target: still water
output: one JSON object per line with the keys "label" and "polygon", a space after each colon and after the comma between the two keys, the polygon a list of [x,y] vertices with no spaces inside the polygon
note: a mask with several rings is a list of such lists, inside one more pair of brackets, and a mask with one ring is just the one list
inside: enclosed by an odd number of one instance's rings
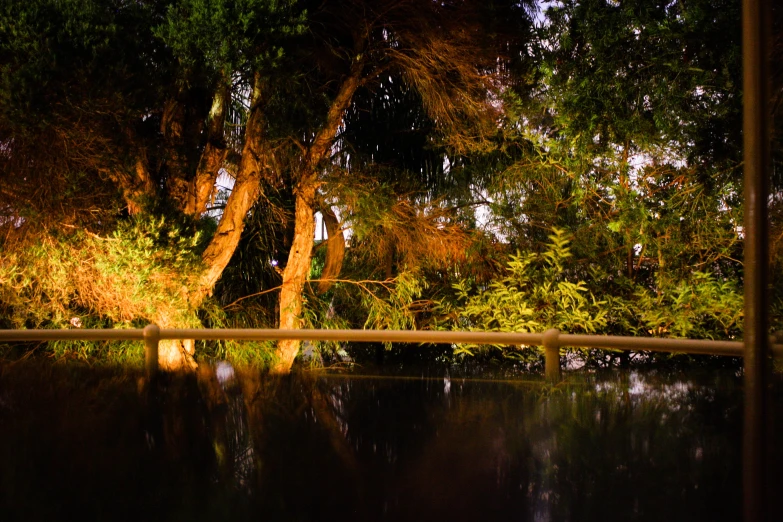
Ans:
{"label": "still water", "polygon": [[365,520],[676,521],[741,520],[741,378],[732,370],[684,378],[680,375],[650,372],[571,375],[560,385],[549,386],[531,376],[500,381],[454,378],[446,373],[399,377],[312,373],[277,379],[223,365],[202,367],[197,378],[161,381],[153,393],[143,390],[137,376],[116,370],[50,365],[0,365],[0,519],[4,520],[245,520],[300,521]]}

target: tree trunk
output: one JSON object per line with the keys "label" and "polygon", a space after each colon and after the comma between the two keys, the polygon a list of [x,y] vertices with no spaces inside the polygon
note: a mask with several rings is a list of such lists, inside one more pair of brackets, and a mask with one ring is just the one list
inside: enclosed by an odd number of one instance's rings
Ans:
{"label": "tree trunk", "polygon": [[[360,83],[363,66],[361,59],[356,59],[352,65],[350,73],[343,81],[331,105],[325,122],[321,129],[317,132],[305,158],[304,167],[298,179],[296,190],[295,226],[294,238],[288,261],[283,273],[283,280],[280,297],[280,329],[298,329],[301,323],[302,291],[309,272],[315,231],[314,206],[315,195],[318,185],[318,169],[320,164],[330,156],[332,147],[344,114],[351,102],[353,96]],[[300,341],[287,340],[278,342],[276,354],[278,361],[271,369],[272,373],[289,373],[299,349]]]}
{"label": "tree trunk", "polygon": [[[196,310],[206,296],[211,294],[215,284],[228,264],[239,242],[245,225],[244,220],[258,197],[262,177],[268,168],[264,160],[266,151],[263,139],[263,117],[260,104],[262,92],[262,86],[258,73],[255,79],[251,101],[250,113],[246,127],[244,148],[234,187],[228,200],[215,234],[202,255],[204,267],[197,289],[190,297],[190,306]],[[194,345],[192,340],[178,341],[163,341],[160,345],[160,362],[162,368],[172,371],[194,370],[196,366],[193,357]],[[160,318],[156,322],[161,328],[184,326],[175,324],[167,324],[166,318]]]}
{"label": "tree trunk", "polygon": [[[287,263],[283,273],[283,281],[280,296],[280,320],[279,329],[298,329],[301,324],[302,290],[309,274],[315,227],[314,210],[314,200],[316,188],[316,184],[313,179],[308,179],[296,190],[295,217],[295,227],[294,238]],[[292,340],[279,341],[277,348],[277,362],[272,369],[272,373],[288,373],[298,353],[300,342]]]}
{"label": "tree trunk", "polygon": [[198,217],[205,211],[211,195],[215,189],[215,183],[225,160],[228,150],[224,135],[224,127],[226,111],[230,97],[230,91],[228,85],[217,88],[213,101],[212,107],[210,111],[207,132],[207,142],[199,162],[195,177],[190,183],[185,211],[186,214]]}
{"label": "tree trunk", "polygon": [[[185,371],[192,371],[198,368],[194,358],[195,350],[195,344],[194,340],[161,340],[159,343],[159,368],[164,371],[174,372]],[[161,328],[176,328],[184,326],[163,317],[156,317],[153,322]]]}
{"label": "tree trunk", "polygon": [[227,202],[215,234],[202,256],[205,268],[201,278],[199,291],[192,303],[197,306],[206,295],[210,295],[215,284],[228,264],[240,240],[245,223],[245,218],[258,198],[262,176],[270,169],[266,161],[267,150],[264,146],[263,127],[263,117],[260,105],[262,93],[260,77],[256,74],[251,102],[250,114],[246,126],[243,152],[234,186]]}
{"label": "tree trunk", "polygon": [[148,167],[145,151],[141,149],[138,154],[132,171],[126,171],[116,170],[108,173],[108,175],[119,187],[121,191],[130,215],[135,215],[140,213],[143,209],[145,199],[153,199],[156,194],[156,186]]}
{"label": "tree trunk", "polygon": [[170,199],[176,203],[179,209],[185,209],[188,193],[187,159],[184,153],[185,143],[185,106],[178,98],[182,96],[182,92],[179,92],[177,97],[167,100],[164,105],[161,123],[161,131],[165,148],[166,185]]}
{"label": "tree trunk", "polygon": [[317,294],[322,294],[328,291],[334,284],[333,280],[339,276],[343,263],[345,252],[345,238],[339,222],[336,216],[329,206],[324,206],[321,211],[326,228],[328,236],[326,243],[326,256],[325,263],[317,289]]}

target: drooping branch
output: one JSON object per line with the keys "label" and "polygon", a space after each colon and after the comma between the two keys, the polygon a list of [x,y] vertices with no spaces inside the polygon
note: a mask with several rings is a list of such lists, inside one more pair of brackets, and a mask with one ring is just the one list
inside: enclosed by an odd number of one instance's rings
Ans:
{"label": "drooping branch", "polygon": [[499,65],[501,59],[497,49],[479,42],[484,38],[480,20],[470,4],[457,2],[445,12],[435,3],[412,12],[405,10],[406,16],[395,21],[391,34],[381,45],[376,44],[376,52],[388,63],[390,68],[401,74],[405,83],[419,94],[424,109],[441,134],[445,142],[455,151],[462,152],[488,147],[487,138],[497,132],[497,122],[500,106],[498,102],[503,83]]}
{"label": "drooping branch", "polygon": [[328,291],[333,285],[335,280],[339,275],[342,268],[345,252],[345,238],[338,219],[335,214],[329,206],[324,206],[321,211],[328,235],[328,239],[326,242],[326,258],[320,281],[317,288],[317,293],[322,294]]}

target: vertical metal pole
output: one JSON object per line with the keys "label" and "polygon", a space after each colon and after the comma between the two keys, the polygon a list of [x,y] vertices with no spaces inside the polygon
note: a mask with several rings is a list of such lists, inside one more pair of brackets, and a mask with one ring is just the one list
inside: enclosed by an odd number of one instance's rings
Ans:
{"label": "vertical metal pole", "polygon": [[545,377],[548,382],[559,382],[561,378],[560,358],[559,349],[560,348],[559,339],[560,332],[556,329],[549,329],[544,332],[542,340],[545,352]]}
{"label": "vertical metal pole", "polygon": [[149,382],[157,375],[158,369],[159,344],[160,338],[160,328],[154,324],[148,324],[143,330],[143,336],[145,344],[145,362],[146,376]]}
{"label": "vertical metal pole", "polygon": [[743,0],[743,65],[744,201],[744,232],[745,236],[744,255],[744,335],[745,343],[744,368],[743,482],[743,513],[745,522],[758,522],[765,520],[766,502],[765,458],[767,450],[764,425],[767,413],[766,394],[769,366],[767,303],[768,238],[767,213],[770,156],[768,63],[770,7],[768,0]]}

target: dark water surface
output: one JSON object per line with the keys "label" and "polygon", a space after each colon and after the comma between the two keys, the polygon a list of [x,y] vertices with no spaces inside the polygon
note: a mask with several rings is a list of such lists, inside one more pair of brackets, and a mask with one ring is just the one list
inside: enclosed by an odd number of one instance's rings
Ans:
{"label": "dark water surface", "polygon": [[[162,379],[155,394],[143,392],[137,376],[111,369],[17,364],[0,366],[0,520],[324,520],[356,520],[689,521],[741,520],[741,379],[734,371],[687,377],[647,372],[571,375],[558,386],[547,386],[534,376],[497,382],[435,375],[424,378],[310,374],[273,379],[254,372],[235,372],[229,366],[203,367],[196,379]],[[773,403],[780,411],[780,394]]]}

